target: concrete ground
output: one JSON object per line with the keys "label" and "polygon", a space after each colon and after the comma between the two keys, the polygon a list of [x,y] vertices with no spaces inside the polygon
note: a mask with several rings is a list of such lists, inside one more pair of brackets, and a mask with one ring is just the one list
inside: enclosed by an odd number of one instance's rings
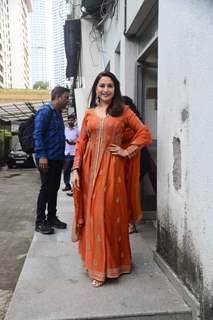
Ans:
{"label": "concrete ground", "polygon": [[103,287],[93,288],[89,279],[82,269],[76,243],[71,242],[70,230],[73,213],[73,200],[60,190],[58,200],[59,218],[67,222],[70,227],[66,230],[56,230],[56,234],[47,236],[35,233],[33,240],[6,316],[6,320],[44,320],[107,319],[162,320],[191,320],[191,312],[189,308],[153,260],[152,251],[155,247],[155,230],[151,224],[140,225],[138,234],[131,234],[131,242],[133,257],[133,272],[129,275],[123,275],[117,280],[108,281]]}
{"label": "concrete ground", "polygon": [[36,169],[8,169],[4,167],[0,169],[0,320],[3,320],[10,300],[21,271],[34,234],[34,224],[36,199],[39,187],[39,176]]}

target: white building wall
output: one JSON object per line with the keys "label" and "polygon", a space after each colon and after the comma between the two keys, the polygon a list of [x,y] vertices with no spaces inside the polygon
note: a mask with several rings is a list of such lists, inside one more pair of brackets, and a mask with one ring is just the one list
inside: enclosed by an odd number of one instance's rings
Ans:
{"label": "white building wall", "polygon": [[[85,99],[88,95],[94,79],[99,72],[102,71],[110,64],[110,71],[114,73],[120,81],[122,95],[127,95],[134,99],[136,98],[136,62],[139,52],[139,45],[137,41],[129,39],[123,34],[131,25],[137,14],[137,12],[145,3],[145,7],[150,8],[147,4],[147,0],[127,1],[127,15],[126,17],[128,22],[125,26],[125,1],[119,0],[113,17],[108,19],[104,24],[104,28],[101,37],[101,41],[100,43],[97,31],[95,35],[91,34],[92,26],[92,22],[85,19],[81,19],[82,25],[82,48],[81,55],[83,60],[81,68],[83,79],[83,92],[81,96],[81,90],[77,89],[75,92],[77,104],[77,112],[81,113],[82,106],[78,103],[78,96],[79,94],[79,103],[82,103],[82,96],[84,97],[85,105],[87,105],[87,100]],[[82,119],[82,114],[79,118]],[[94,36],[96,39],[94,42]]]}
{"label": "white building wall", "polygon": [[[120,81],[122,94],[127,95],[134,99],[136,98],[136,62],[139,52],[139,43],[135,40],[128,39],[124,34],[132,24],[137,14],[137,12],[143,5],[150,10],[150,5],[147,5],[147,0],[133,1],[127,0],[127,15],[126,17],[128,22],[125,26],[125,1],[119,0],[113,17],[106,20],[101,38],[101,44],[99,41],[97,35],[91,34],[92,26],[92,22],[85,19],[81,19],[82,23],[82,69],[84,88],[84,97],[86,97],[96,75],[110,64],[110,71],[114,73]],[[77,110],[83,107],[77,104]],[[140,23],[144,22],[140,18]],[[78,88],[78,93],[80,96],[80,92]],[[82,101],[82,95],[79,100]],[[95,35],[96,41],[93,40]],[[143,20],[146,16],[144,14]]]}
{"label": "white building wall", "polygon": [[[127,4],[126,5],[125,9],[126,13],[125,26],[125,31],[128,31],[129,36],[130,35],[135,35],[139,30],[144,23],[145,19],[150,17],[149,15],[151,10],[155,7],[158,2],[157,0],[135,0],[133,1],[129,0],[125,0],[127,1],[122,1]],[[146,37],[145,33],[143,36],[145,36]]]}
{"label": "white building wall", "polygon": [[7,88],[11,88],[12,84],[11,62],[11,50],[10,40],[9,19],[9,9],[8,4],[6,0],[0,0],[0,87]]}
{"label": "white building wall", "polygon": [[86,70],[82,73],[83,79],[82,77],[83,87],[84,87],[88,90],[88,94],[90,92],[93,82],[98,73],[104,70],[103,55],[103,50],[102,48],[100,34],[96,31],[95,33],[91,34],[91,33],[93,26],[93,22],[85,19],[81,19],[82,40],[83,38],[81,45],[81,64],[82,70]]}
{"label": "white building wall", "polygon": [[93,22],[89,20],[85,19],[81,19],[81,28],[82,36],[80,66],[80,72],[79,76],[82,83],[82,88],[75,89],[76,109],[77,109],[78,125],[81,126],[81,125],[85,110],[88,106],[88,100],[91,88],[94,81],[99,72],[104,71],[103,59],[103,55],[100,36],[98,32],[91,34],[93,26]]}
{"label": "white building wall", "polygon": [[126,20],[127,24],[127,29],[131,26],[132,22],[136,16],[140,8],[144,3],[147,0],[137,0],[131,1],[133,0],[127,0],[127,4],[126,8],[127,12],[127,22]]}
{"label": "white building wall", "polygon": [[[110,64],[110,71],[114,73],[120,81],[122,94],[131,96],[133,99],[135,94],[135,62],[138,52],[138,46],[136,43],[125,38],[123,34],[124,30],[124,1],[118,1],[118,5],[116,8],[113,18],[109,18],[104,25],[104,29],[101,37],[97,30],[95,33],[91,33],[93,25],[93,21],[85,19],[81,19],[82,36],[81,67],[83,87],[75,90],[76,105],[79,125],[81,123],[85,109],[88,105],[88,97],[94,80],[98,73],[104,70],[109,62]],[[116,53],[119,46],[120,54]],[[83,104],[86,107],[82,107]]]}
{"label": "white building wall", "polygon": [[212,124],[213,112],[213,61],[210,57],[213,50],[213,25],[212,21],[213,13],[213,1],[174,0],[176,1],[165,0],[159,2],[159,58],[158,91],[159,96],[158,107],[158,215],[159,222],[158,239],[158,250],[188,287],[197,295],[201,302],[203,310],[202,319],[208,320],[212,319],[213,285],[213,202],[211,192],[213,188],[213,150],[212,146],[213,136]]}
{"label": "white building wall", "polygon": [[[106,67],[110,61],[110,71],[114,73],[119,78],[121,86],[121,91],[123,95],[128,95],[133,99],[135,95],[135,63],[138,52],[138,45],[135,41],[131,41],[126,38],[123,33],[125,28],[124,21],[124,1],[118,1],[118,5],[116,8],[115,13],[113,18],[107,20],[104,27],[103,40],[103,52],[104,66]],[[119,69],[117,65],[118,61],[118,56],[115,52],[119,44],[120,48],[120,64]],[[129,3],[129,7],[134,7],[133,1],[131,6]]]}
{"label": "white building wall", "polygon": [[67,0],[68,8],[69,13],[68,14],[70,19],[80,19],[81,15],[81,0]]}
{"label": "white building wall", "polygon": [[9,22],[10,28],[11,50],[11,58],[12,80],[12,88],[26,88],[30,87],[31,83],[30,74],[30,58],[29,27],[29,14],[31,11],[31,0],[19,0],[15,1],[13,0],[9,0]]}

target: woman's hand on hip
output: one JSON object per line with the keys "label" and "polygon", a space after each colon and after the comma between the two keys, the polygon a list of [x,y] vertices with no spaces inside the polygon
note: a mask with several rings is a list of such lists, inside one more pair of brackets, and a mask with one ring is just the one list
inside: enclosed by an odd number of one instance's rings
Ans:
{"label": "woman's hand on hip", "polygon": [[71,183],[74,188],[80,189],[80,179],[79,174],[77,169],[76,169],[72,171],[71,178]]}
{"label": "woman's hand on hip", "polygon": [[123,158],[128,156],[128,154],[127,150],[124,149],[119,146],[114,144],[110,144],[110,146],[106,149],[109,151],[114,155],[118,156],[123,157]]}

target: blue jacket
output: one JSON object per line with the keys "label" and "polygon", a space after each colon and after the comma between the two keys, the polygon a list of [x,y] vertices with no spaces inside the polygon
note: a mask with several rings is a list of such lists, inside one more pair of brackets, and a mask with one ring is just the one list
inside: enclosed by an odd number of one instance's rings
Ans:
{"label": "blue jacket", "polygon": [[[34,125],[34,135],[35,157],[37,158],[46,157],[50,160],[63,160],[64,158],[65,143],[64,124],[63,119],[60,112],[56,110],[53,106],[51,102],[49,102],[36,113]],[[52,113],[50,117],[50,112]]]}

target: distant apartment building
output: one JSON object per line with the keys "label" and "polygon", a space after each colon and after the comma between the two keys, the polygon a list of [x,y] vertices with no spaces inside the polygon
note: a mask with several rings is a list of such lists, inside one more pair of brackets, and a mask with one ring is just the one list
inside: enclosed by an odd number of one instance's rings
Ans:
{"label": "distant apartment building", "polygon": [[9,13],[8,0],[0,0],[0,88],[11,88],[12,86],[12,80],[11,61],[11,44],[10,39],[9,18]]}
{"label": "distant apartment building", "polygon": [[11,60],[12,82],[12,88],[28,88],[31,86],[30,71],[30,54],[29,31],[29,15],[32,11],[32,5],[31,0],[8,0],[9,14],[10,43],[11,53]]}
{"label": "distant apartment building", "polygon": [[31,35],[31,55],[32,85],[38,81],[48,81],[47,62],[47,30],[46,26],[47,22],[46,17],[47,19],[45,0],[32,0],[32,11],[30,27]]}
{"label": "distant apartment building", "polygon": [[64,31],[63,26],[64,26],[67,15],[67,5],[65,0],[61,1],[56,0],[52,0],[52,6],[53,28],[53,52],[54,74],[54,85],[62,85],[62,86],[66,85],[66,61],[64,43]]}

